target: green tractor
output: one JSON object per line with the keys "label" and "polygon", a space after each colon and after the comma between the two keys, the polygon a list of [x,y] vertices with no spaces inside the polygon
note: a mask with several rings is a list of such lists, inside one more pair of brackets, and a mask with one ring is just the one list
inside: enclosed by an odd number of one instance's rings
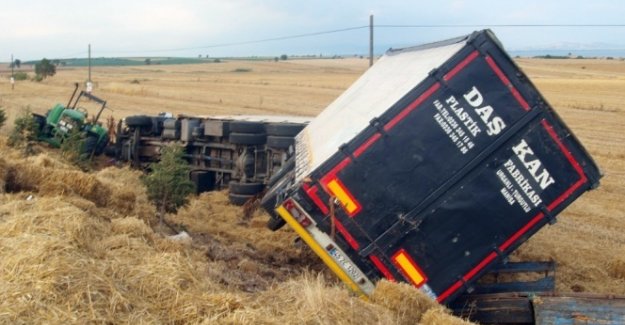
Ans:
{"label": "green tractor", "polygon": [[[48,111],[45,116],[37,114],[32,115],[38,125],[39,129],[38,139],[58,148],[73,132],[79,132],[82,142],[80,155],[99,155],[103,153],[109,141],[108,131],[98,121],[99,117],[106,106],[106,101],[81,90],[77,97],[76,94],[79,87],[79,83],[75,83],[75,88],[67,105],[57,104]],[[83,107],[76,107],[81,98],[86,98],[102,106],[93,120],[88,120],[88,113]]]}

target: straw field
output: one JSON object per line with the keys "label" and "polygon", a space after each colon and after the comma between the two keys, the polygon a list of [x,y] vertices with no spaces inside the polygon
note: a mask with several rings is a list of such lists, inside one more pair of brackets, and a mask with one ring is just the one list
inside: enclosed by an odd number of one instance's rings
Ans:
{"label": "straw field", "polygon": [[[172,240],[158,222],[153,205],[148,201],[137,171],[110,166],[86,174],[65,162],[56,152],[43,146],[35,146],[35,154],[27,157],[6,146],[4,136],[0,136],[0,305],[0,323],[215,323],[234,324],[305,323],[338,324],[464,324],[407,285],[381,282],[368,302],[352,296],[288,228],[273,233],[263,227],[268,217],[259,211],[250,219],[243,219],[241,209],[228,204],[225,192],[206,193],[196,197],[176,214],[166,215],[167,222],[187,231],[192,240]],[[558,263],[557,288],[564,293],[573,291],[625,294],[625,214],[621,205],[625,198],[625,106],[625,62],[616,60],[550,60],[520,59],[519,63],[595,158],[605,174],[600,188],[583,196],[559,216],[558,223],[542,230],[514,254],[513,259],[554,260]],[[273,114],[316,115],[366,69],[365,59],[270,62],[233,61],[219,64],[94,68],[95,94],[107,100],[113,111],[103,113],[118,118],[133,114],[167,112],[193,114]],[[85,69],[66,69],[42,83],[18,82],[13,92],[3,76],[0,86],[0,104],[12,119],[28,106],[34,111],[43,113],[55,103],[67,101],[73,82],[86,79]],[[9,128],[5,126],[0,132],[6,134]]]}

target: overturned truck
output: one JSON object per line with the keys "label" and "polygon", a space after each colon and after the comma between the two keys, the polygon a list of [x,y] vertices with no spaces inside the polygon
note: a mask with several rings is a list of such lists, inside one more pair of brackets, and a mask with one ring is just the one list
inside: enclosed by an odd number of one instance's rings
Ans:
{"label": "overturned truck", "polygon": [[294,136],[302,130],[310,119],[303,117],[255,116],[173,116],[165,112],[155,116],[138,115],[126,117],[118,123],[114,153],[118,160],[131,162],[133,166],[140,168],[149,168],[150,163],[160,160],[161,148],[170,145],[179,145],[185,148],[185,157],[191,168],[190,178],[195,184],[198,192],[229,188],[229,201],[237,205],[241,205],[262,193],[272,178],[279,178],[278,172],[293,155]]}
{"label": "overturned truck", "polygon": [[[543,263],[507,263],[508,255],[546,224],[554,223],[558,214],[585,192],[598,186],[601,173],[592,158],[527,77],[505,52],[492,32],[486,30],[450,40],[403,49],[392,49],[296,136],[293,169],[274,182],[261,203],[272,216],[287,222],[335,274],[358,294],[369,295],[378,279],[408,282],[438,302],[458,308],[457,312],[482,322],[531,323],[540,318],[527,295],[514,302],[526,306],[523,320],[510,312],[519,308],[503,304],[496,298],[488,304],[474,296],[454,305],[449,305],[467,292],[496,294],[506,291],[528,292],[553,290],[552,276],[525,286],[518,283],[481,287],[477,280],[490,272],[528,272],[553,269]],[[605,304],[586,319],[597,320],[609,314],[609,305]],[[488,314],[490,319],[483,314],[467,313],[463,307]],[[621,313],[616,322],[625,318]]]}

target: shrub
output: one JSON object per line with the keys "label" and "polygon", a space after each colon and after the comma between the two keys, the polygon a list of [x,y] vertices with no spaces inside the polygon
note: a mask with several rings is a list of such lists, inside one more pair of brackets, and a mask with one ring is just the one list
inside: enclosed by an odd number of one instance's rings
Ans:
{"label": "shrub", "polygon": [[16,118],[14,122],[14,127],[9,136],[7,144],[10,146],[15,147],[22,148],[26,153],[30,153],[31,149],[31,145],[33,141],[36,141],[39,133],[39,126],[34,118],[31,113],[30,108],[26,108],[21,115]]}
{"label": "shrub", "polygon": [[15,81],[20,81],[27,80],[29,77],[27,73],[25,72],[21,72],[15,72],[13,76]]}
{"label": "shrub", "polygon": [[154,202],[158,209],[159,213],[159,218],[162,223],[165,212],[174,212],[180,207],[186,203],[188,195],[195,191],[195,185],[189,178],[190,168],[187,162],[183,158],[183,148],[180,146],[169,146],[162,149],[160,161],[150,165],[152,172],[142,179],[145,185],[146,185],[149,199]]}

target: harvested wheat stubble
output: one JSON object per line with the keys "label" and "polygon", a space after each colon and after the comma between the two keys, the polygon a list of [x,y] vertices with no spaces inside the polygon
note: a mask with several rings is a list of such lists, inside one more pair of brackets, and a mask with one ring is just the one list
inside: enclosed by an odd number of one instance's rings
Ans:
{"label": "harvested wheat stubble", "polygon": [[[383,289],[369,302],[355,297],[329,273],[307,247],[292,242],[296,235],[287,229],[275,233],[265,229],[266,215],[260,214],[249,220],[241,220],[241,209],[229,204],[225,193],[204,194],[195,198],[177,214],[167,216],[167,220],[187,229],[194,237],[191,245],[171,240],[153,231],[151,224],[157,224],[153,206],[149,203],[137,172],[126,169],[109,168],[93,173],[84,173],[64,164],[55,157],[43,154],[36,157],[0,159],[0,175],[4,181],[19,182],[8,184],[9,193],[0,193],[0,280],[0,323],[47,323],[56,324],[96,322],[100,323],[247,324],[303,323],[324,324],[411,324],[428,315],[425,307],[408,313],[379,297],[397,296],[393,288],[405,296],[398,303],[420,293],[403,285],[383,283]],[[81,186],[77,189],[64,188],[62,192],[45,190],[62,176],[69,177],[64,186]],[[449,317],[439,305],[429,302],[438,317]],[[43,175],[53,175],[48,181]]]}

